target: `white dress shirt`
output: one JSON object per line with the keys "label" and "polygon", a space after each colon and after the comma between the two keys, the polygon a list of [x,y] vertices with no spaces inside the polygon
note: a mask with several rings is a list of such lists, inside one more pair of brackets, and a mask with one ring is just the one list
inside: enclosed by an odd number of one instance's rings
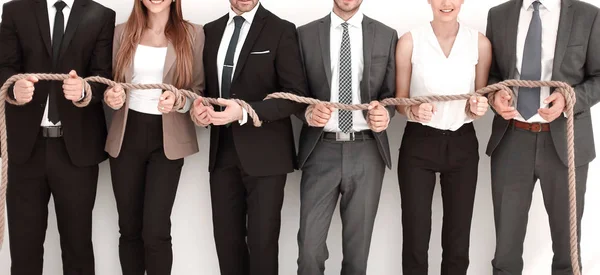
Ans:
{"label": "white dress shirt", "polygon": [[[218,81],[219,83],[219,91],[221,91],[222,81],[222,75],[225,59],[230,42],[235,29],[235,24],[233,18],[238,15],[230,8],[229,14],[229,18],[226,25],[219,48],[217,56]],[[237,43],[233,60],[233,69],[232,78],[234,76],[239,56],[257,11],[260,4],[259,2],[253,9],[240,15],[245,19],[240,30],[239,38]],[[243,118],[238,122],[242,125],[247,122],[247,113],[245,109],[243,109]]]}
{"label": "white dress shirt", "polygon": [[[69,18],[71,9],[74,3],[74,0],[57,0],[53,1],[49,0],[47,2],[49,22],[50,36],[51,40],[53,36],[54,24],[57,10],[54,6],[56,2],[63,1],[66,5],[62,12],[64,16],[64,22],[65,26],[64,27],[65,31]],[[43,117],[41,122],[41,126],[48,127],[55,126],[59,126],[61,125],[60,121],[55,124],[49,121],[48,116],[48,112],[49,98],[48,96]],[[84,97],[84,91],[82,91],[82,100]]]}
{"label": "white dress shirt", "polygon": [[[339,102],[339,75],[340,71],[339,67],[340,53],[343,31],[342,23],[348,22],[348,31],[350,40],[351,54],[352,82],[352,104],[361,104],[360,85],[363,75],[364,64],[363,41],[362,23],[364,15],[359,11],[347,21],[345,21],[333,12],[331,12],[330,40],[331,76],[331,102]],[[362,111],[352,111],[353,124],[352,131],[356,132],[370,129]],[[335,110],[324,128],[325,132],[342,132],[339,128],[339,110]]]}
{"label": "white dress shirt", "polygon": [[[558,27],[560,19],[561,0],[537,0],[541,3],[539,9],[542,27],[541,80],[544,81],[550,81],[552,77],[553,64],[556,44]],[[525,42],[529,27],[533,14],[533,8],[532,3],[536,0],[524,0],[521,8],[518,27],[516,50],[516,79],[520,79],[520,71],[522,67],[523,54]],[[550,95],[550,88],[543,86],[540,90],[540,108],[547,108],[549,104],[544,104],[544,100]],[[520,114],[514,119],[530,123],[537,122],[545,123],[548,122],[537,113],[529,119],[525,121]],[[515,89],[517,93],[519,89]]]}

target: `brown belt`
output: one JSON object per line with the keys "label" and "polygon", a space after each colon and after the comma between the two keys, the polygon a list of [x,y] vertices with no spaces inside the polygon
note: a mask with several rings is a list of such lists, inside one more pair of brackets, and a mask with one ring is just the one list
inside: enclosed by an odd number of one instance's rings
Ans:
{"label": "brown belt", "polygon": [[548,123],[528,123],[516,120],[512,120],[511,124],[515,127],[521,129],[537,133],[542,132],[546,132],[550,131],[550,124]]}

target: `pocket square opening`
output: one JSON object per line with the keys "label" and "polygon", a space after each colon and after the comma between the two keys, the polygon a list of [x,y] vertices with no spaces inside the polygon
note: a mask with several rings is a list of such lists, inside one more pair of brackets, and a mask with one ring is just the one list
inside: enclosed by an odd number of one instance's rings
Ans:
{"label": "pocket square opening", "polygon": [[270,50],[266,50],[264,51],[258,51],[252,52],[249,54],[265,54],[270,53]]}

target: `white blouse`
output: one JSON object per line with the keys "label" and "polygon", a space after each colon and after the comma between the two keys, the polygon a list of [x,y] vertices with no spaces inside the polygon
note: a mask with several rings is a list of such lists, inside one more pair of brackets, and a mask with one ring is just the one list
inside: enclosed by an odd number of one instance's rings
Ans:
{"label": "white blouse", "polygon": [[[478,48],[479,32],[460,24],[450,55],[446,57],[430,24],[426,25],[410,32],[413,40],[412,65],[412,72],[410,90],[410,97],[438,95],[454,95],[468,93],[474,91],[475,87],[476,64],[478,63]],[[421,124],[439,129],[455,131],[464,124],[473,121],[465,113],[466,100],[439,102],[434,103],[436,111],[430,122]]]}
{"label": "white blouse", "polygon": [[[167,51],[167,47],[151,47],[138,44],[135,54],[133,68],[132,84],[159,84],[163,82],[163,72]],[[158,115],[162,115],[158,108],[159,99],[163,92],[161,89],[153,89],[151,90],[131,90],[128,95],[129,109],[148,114]]]}

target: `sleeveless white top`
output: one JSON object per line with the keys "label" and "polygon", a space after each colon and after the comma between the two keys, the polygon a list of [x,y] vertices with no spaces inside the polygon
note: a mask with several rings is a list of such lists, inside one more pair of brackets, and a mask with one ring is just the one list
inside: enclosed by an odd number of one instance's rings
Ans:
{"label": "sleeveless white top", "polygon": [[[133,66],[132,84],[159,84],[163,82],[163,76],[164,64],[167,52],[167,47],[154,47],[138,44],[135,54]],[[158,109],[158,104],[163,91],[159,89],[151,89],[149,90],[131,90],[129,93],[129,109],[148,114],[157,115],[163,115]]]}
{"label": "sleeveless white top", "polygon": [[[410,88],[410,97],[438,95],[452,95],[468,93],[474,91],[475,87],[476,64],[478,63],[478,46],[479,32],[460,24],[450,55],[446,57],[435,35],[430,23],[411,32],[413,42],[412,61],[412,72]],[[466,100],[441,102],[434,103],[436,111],[430,122],[421,124],[439,129],[455,131],[464,124],[473,121],[465,113]]]}

